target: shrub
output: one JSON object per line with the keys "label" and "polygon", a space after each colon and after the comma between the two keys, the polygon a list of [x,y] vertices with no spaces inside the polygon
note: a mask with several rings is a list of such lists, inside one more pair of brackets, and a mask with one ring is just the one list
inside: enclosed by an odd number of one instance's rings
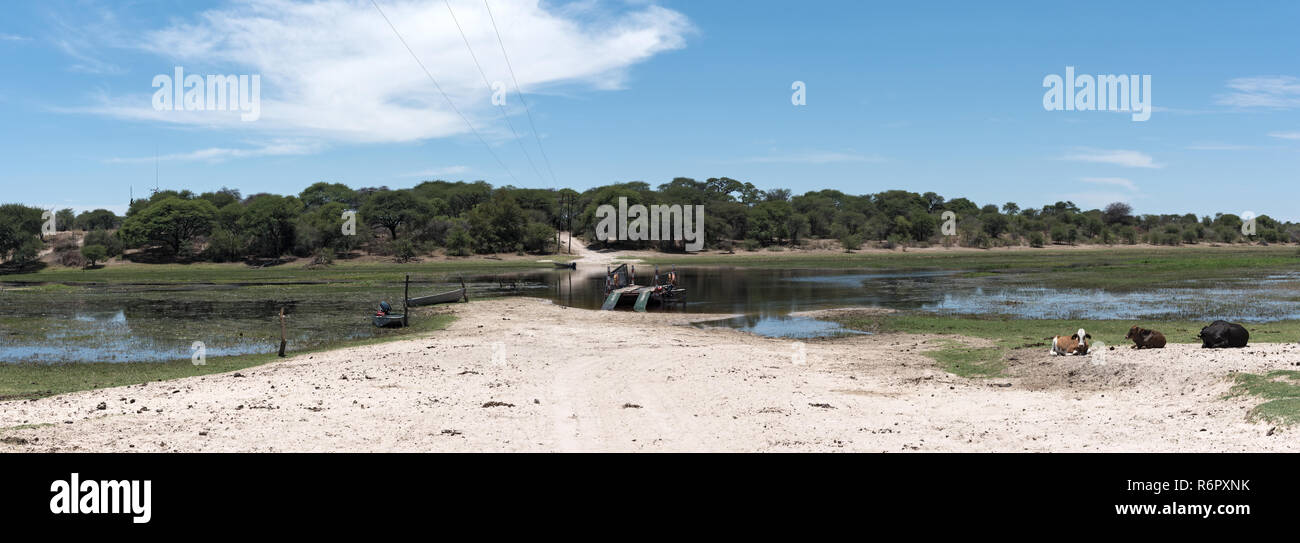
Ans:
{"label": "shrub", "polygon": [[472,251],[474,240],[464,228],[458,226],[453,228],[447,236],[447,251],[450,256],[469,256]]}
{"label": "shrub", "polygon": [[1057,243],[1062,243],[1068,241],[1068,235],[1066,227],[1064,225],[1058,224],[1052,227],[1050,232],[1052,242]]}
{"label": "shrub", "polygon": [[399,262],[405,263],[414,259],[416,255],[416,251],[413,243],[408,239],[403,238],[390,242],[389,247],[389,251],[395,258]]}
{"label": "shrub", "polygon": [[524,230],[522,243],[526,251],[538,253],[547,253],[555,242],[556,230],[548,225],[538,222],[534,222],[527,225]]}
{"label": "shrub", "polygon": [[108,259],[108,249],[101,245],[88,245],[81,248],[80,253],[82,258],[86,261],[88,266],[93,267],[98,262],[102,262]]}
{"label": "shrub", "polygon": [[1120,230],[1119,234],[1124,243],[1130,245],[1136,245],[1138,238],[1138,234],[1136,229],[1131,226],[1125,226]]}
{"label": "shrub", "polygon": [[326,248],[317,249],[314,254],[311,263],[312,266],[328,266],[333,264],[336,256],[334,249],[326,247]]}
{"label": "shrub", "polygon": [[1029,234],[1029,243],[1031,247],[1040,248],[1044,246],[1045,242],[1044,235],[1040,232],[1036,231]]}
{"label": "shrub", "polygon": [[83,245],[98,245],[104,247],[106,251],[107,258],[117,257],[123,253],[124,245],[120,239],[114,234],[102,229],[97,229],[87,233],[84,240]]}
{"label": "shrub", "polygon": [[232,262],[241,260],[247,253],[247,247],[243,237],[223,228],[218,228],[209,236],[207,246],[204,252],[205,258],[217,262]]}
{"label": "shrub", "polygon": [[862,239],[860,235],[854,234],[844,234],[839,239],[841,245],[846,253],[859,249],[862,243]]}
{"label": "shrub", "polygon": [[752,238],[744,240],[743,246],[746,251],[756,251],[761,247],[761,243],[757,240]]}

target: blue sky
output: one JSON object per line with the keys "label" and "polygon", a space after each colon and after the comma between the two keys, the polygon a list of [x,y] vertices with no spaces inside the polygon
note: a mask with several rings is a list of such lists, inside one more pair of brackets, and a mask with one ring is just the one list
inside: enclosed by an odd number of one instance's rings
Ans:
{"label": "blue sky", "polygon": [[[500,185],[585,188],[613,182],[726,176],[799,193],[828,187],[859,194],[896,188],[1036,207],[1068,198],[1088,208],[1123,199],[1141,213],[1253,213],[1300,221],[1295,200],[1300,162],[1300,39],[1294,29],[1300,10],[1296,2],[1011,3],[941,2],[577,1],[488,0],[558,183],[551,181],[481,0],[449,2],[489,81],[507,84],[506,109],[519,140],[502,119],[442,1],[378,1],[394,25],[488,145],[470,133],[368,1],[328,0],[305,6],[273,0],[222,2],[168,1],[79,1],[6,2],[0,20],[0,181],[2,200],[52,207],[125,209],[130,188],[145,195],[158,174],[162,187],[206,191],[228,186],[245,192],[295,193],[322,179],[360,186],[410,187],[424,179],[485,180]],[[177,66],[192,74],[259,74],[262,117],[246,123],[230,112],[155,111],[152,80]],[[1063,73],[1070,65],[1080,74],[1151,75],[1153,112],[1149,121],[1135,123],[1126,112],[1044,110],[1044,76]],[[806,82],[807,105],[791,105],[792,82]]]}

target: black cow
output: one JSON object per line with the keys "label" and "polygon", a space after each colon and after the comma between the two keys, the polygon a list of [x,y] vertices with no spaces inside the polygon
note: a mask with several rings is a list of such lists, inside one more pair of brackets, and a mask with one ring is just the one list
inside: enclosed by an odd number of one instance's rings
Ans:
{"label": "black cow", "polygon": [[1203,348],[1237,348],[1246,347],[1249,337],[1248,331],[1241,325],[1219,320],[1201,330],[1198,336],[1203,342]]}

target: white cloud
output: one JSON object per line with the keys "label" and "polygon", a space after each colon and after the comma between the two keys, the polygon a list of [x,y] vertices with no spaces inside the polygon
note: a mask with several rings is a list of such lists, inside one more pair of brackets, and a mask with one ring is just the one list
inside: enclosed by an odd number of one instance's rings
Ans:
{"label": "white cloud", "polygon": [[164,155],[151,157],[114,158],[107,161],[111,163],[120,163],[124,164],[139,163],[151,163],[156,160],[162,162],[189,162],[193,161],[220,162],[233,159],[278,156],[303,155],[315,153],[321,148],[318,144],[283,141],[279,141],[251,148],[230,148],[214,147],[189,152]]}
{"label": "white cloud", "polygon": [[[203,12],[193,20],[141,35],[144,49],[166,59],[158,73],[170,73],[173,65],[184,66],[188,74],[260,74],[262,83],[261,119],[241,124],[234,115],[153,111],[150,100],[152,75],[141,81],[141,95],[105,97],[89,111],[114,117],[264,133],[273,137],[310,138],[330,142],[411,142],[468,133],[465,123],[454,113],[373,6],[365,1],[331,0],[302,4],[278,0],[241,0],[228,7]],[[625,83],[628,68],[659,53],[683,47],[692,26],[683,14],[654,5],[639,5],[616,12],[599,4],[579,3],[556,7],[538,0],[494,0],[491,8],[520,85],[525,93],[536,93],[563,85],[615,90]],[[505,137],[486,88],[443,2],[384,0],[379,5],[453,102],[486,137]],[[507,105],[518,108],[508,70],[482,1],[460,0],[451,3],[488,78],[506,83],[511,92]]]}
{"label": "white cloud", "polygon": [[1292,140],[1300,140],[1300,131],[1296,131],[1294,132],[1274,132],[1269,134],[1270,137]]}
{"label": "white cloud", "polygon": [[1290,76],[1261,76],[1259,77],[1239,78],[1230,80],[1226,85],[1233,91],[1218,97],[1218,104],[1240,107],[1260,107],[1285,109],[1300,106],[1300,79]]}
{"label": "white cloud", "polygon": [[1162,168],[1163,164],[1155,163],[1151,156],[1138,151],[1128,150],[1109,150],[1085,148],[1081,148],[1065,156],[1064,160],[1078,161],[1110,164],[1127,167],[1144,168]]}
{"label": "white cloud", "polygon": [[1116,177],[1085,177],[1080,180],[1087,183],[1115,186],[1121,187],[1134,192],[1138,190],[1137,186],[1129,179]]}
{"label": "white cloud", "polygon": [[855,162],[884,162],[885,158],[875,155],[865,155],[849,152],[823,151],[804,151],[792,153],[781,153],[745,158],[737,161],[743,163],[788,163],[811,164],[821,164]]}
{"label": "white cloud", "polygon": [[0,41],[28,41],[31,39],[26,37],[18,35],[4,33],[0,33]]}
{"label": "white cloud", "polygon": [[66,54],[77,61],[68,68],[74,71],[97,75],[120,75],[125,73],[124,69],[114,63],[106,61],[87,51],[90,47],[84,43],[80,43],[61,39],[54,44]]}

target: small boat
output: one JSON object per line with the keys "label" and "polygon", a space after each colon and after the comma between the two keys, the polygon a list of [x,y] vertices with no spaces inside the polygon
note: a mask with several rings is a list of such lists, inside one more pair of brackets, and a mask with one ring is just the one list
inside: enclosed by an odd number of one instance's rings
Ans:
{"label": "small boat", "polygon": [[468,302],[467,289],[463,287],[462,288],[439,294],[415,298],[410,298],[407,302],[408,307],[415,307],[432,305],[446,303],[454,303],[463,300]]}
{"label": "small boat", "polygon": [[576,262],[572,262],[564,263],[556,262],[552,264],[554,264],[555,268],[560,269],[567,269],[576,270]]}
{"label": "small boat", "polygon": [[404,315],[391,315],[376,316],[373,317],[373,325],[380,328],[399,328],[404,326]]}

